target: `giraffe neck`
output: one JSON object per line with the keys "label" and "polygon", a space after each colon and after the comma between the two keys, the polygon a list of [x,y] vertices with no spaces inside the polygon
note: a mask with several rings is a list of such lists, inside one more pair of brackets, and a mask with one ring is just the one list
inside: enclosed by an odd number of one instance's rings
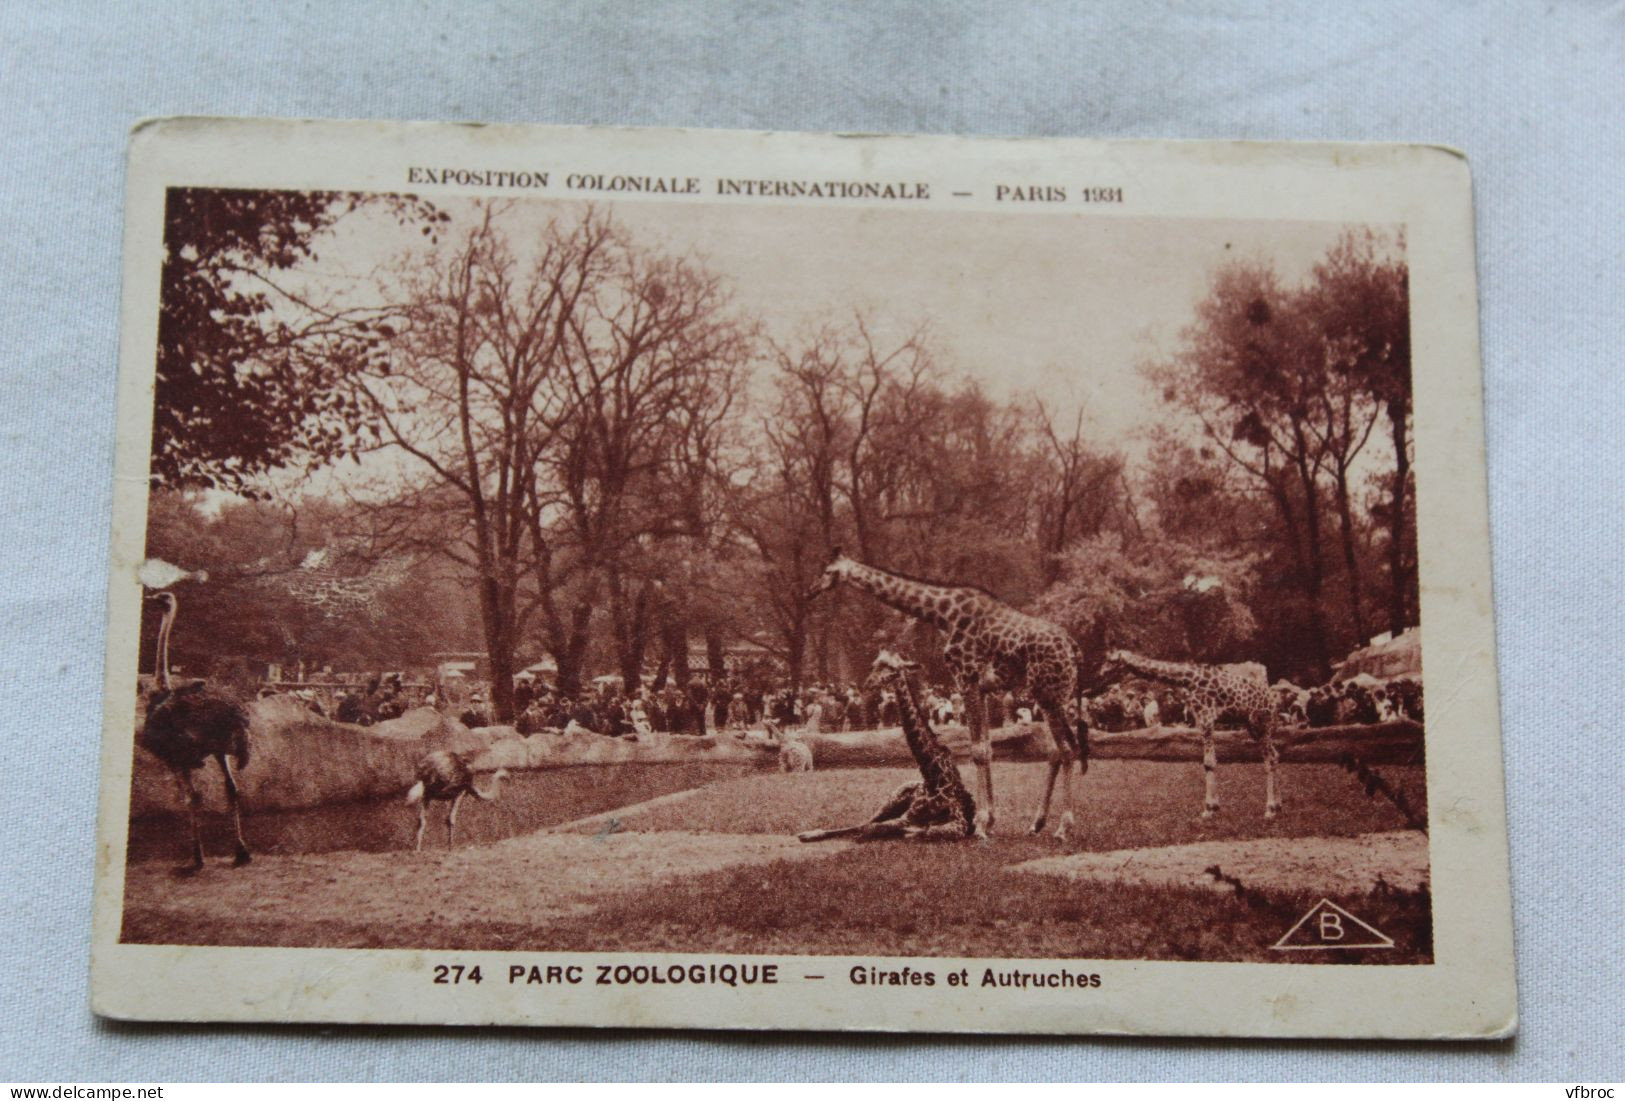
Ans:
{"label": "giraffe neck", "polygon": [[927,583],[901,577],[879,568],[852,561],[843,574],[844,581],[890,606],[911,616],[945,628],[951,622],[947,611],[955,602],[957,591],[954,587]]}
{"label": "giraffe neck", "polygon": [[1179,663],[1159,661],[1123,651],[1119,656],[1123,664],[1138,675],[1170,684],[1183,686],[1193,684],[1197,678],[1197,671],[1195,667]]}
{"label": "giraffe neck", "polygon": [[928,775],[938,764],[944,749],[931,728],[920,706],[916,687],[911,676],[899,671],[894,680],[897,688],[899,716],[907,744],[923,774]]}

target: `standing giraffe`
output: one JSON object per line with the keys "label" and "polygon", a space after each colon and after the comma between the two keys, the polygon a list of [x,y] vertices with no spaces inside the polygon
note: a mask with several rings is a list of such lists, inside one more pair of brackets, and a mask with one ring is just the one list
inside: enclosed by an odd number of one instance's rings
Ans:
{"label": "standing giraffe", "polygon": [[953,840],[975,836],[975,802],[964,785],[951,752],[938,740],[919,701],[917,664],[883,648],[874,662],[864,688],[875,689],[887,682],[895,684],[901,722],[906,741],[923,779],[903,785],[866,824],[844,828],[808,831],[797,836],[805,843],[850,836],[862,841],[900,837]]}
{"label": "standing giraffe", "polygon": [[1071,764],[1076,759],[1085,773],[1088,767],[1087,726],[1080,707],[1076,729],[1068,722],[1067,705],[1076,698],[1078,681],[1077,650],[1071,638],[1061,627],[1010,608],[979,587],[930,582],[858,562],[835,548],[823,573],[808,594],[811,598],[843,582],[914,618],[935,625],[947,638],[943,655],[964,698],[969,718],[972,759],[978,771],[980,805],[977,812],[977,834],[986,836],[994,824],[994,801],[991,779],[991,753],[981,679],[990,668],[1000,687],[1013,692],[1028,691],[1043,711],[1052,739],[1047,780],[1042,804],[1031,830],[1040,833],[1047,820],[1057,776],[1062,776],[1065,810],[1055,836],[1064,840],[1074,821]]}
{"label": "standing giraffe", "polygon": [[1242,722],[1251,736],[1260,743],[1266,771],[1266,798],[1264,818],[1273,818],[1282,808],[1277,794],[1276,773],[1280,755],[1274,739],[1276,720],[1275,698],[1261,667],[1241,668],[1212,665],[1160,661],[1117,649],[1108,653],[1099,678],[1103,682],[1129,674],[1183,688],[1191,718],[1203,735],[1204,804],[1201,816],[1208,819],[1219,810],[1216,773],[1217,763],[1213,729],[1222,718]]}

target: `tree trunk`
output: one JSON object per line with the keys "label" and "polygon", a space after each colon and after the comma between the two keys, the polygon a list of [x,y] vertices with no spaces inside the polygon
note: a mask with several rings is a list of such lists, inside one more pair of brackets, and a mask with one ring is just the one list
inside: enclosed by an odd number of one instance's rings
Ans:
{"label": "tree trunk", "polygon": [[706,627],[705,634],[708,674],[714,681],[726,675],[725,653],[722,636],[718,627],[713,624]]}
{"label": "tree trunk", "polygon": [[686,624],[680,617],[674,615],[669,626],[668,649],[673,665],[673,678],[677,687],[686,691],[691,679],[691,673],[688,649],[688,634]]}
{"label": "tree trunk", "polygon": [[484,623],[487,655],[491,670],[490,680],[492,719],[498,723],[507,723],[513,720],[514,652],[512,590],[505,591],[499,580],[488,576],[480,581],[481,610]]}
{"label": "tree trunk", "polygon": [[806,618],[804,614],[786,635],[787,664],[789,668],[790,690],[798,695],[801,689],[806,652],[807,635]]}
{"label": "tree trunk", "polygon": [[576,604],[572,610],[568,626],[559,623],[556,631],[550,631],[550,650],[558,667],[558,678],[560,693],[571,698],[579,697],[581,691],[585,657],[590,637],[589,630],[593,606],[590,596]]}
{"label": "tree trunk", "polygon": [[1308,608],[1311,650],[1311,673],[1318,682],[1328,678],[1330,667],[1329,648],[1323,603],[1324,577],[1324,549],[1322,545],[1320,503],[1318,499],[1318,485],[1314,472],[1301,453],[1294,460],[1301,489],[1304,494],[1303,587]]}
{"label": "tree trunk", "polygon": [[1396,636],[1414,621],[1408,610],[1407,596],[1409,588],[1408,572],[1405,567],[1407,483],[1409,479],[1408,438],[1405,410],[1390,402],[1387,411],[1391,424],[1396,463],[1390,506],[1390,535],[1389,556],[1390,586],[1388,614],[1389,628]]}
{"label": "tree trunk", "polygon": [[643,582],[629,609],[623,599],[617,603],[624,620],[617,629],[618,651],[618,665],[626,693],[635,693],[641,685],[642,670],[648,642],[649,610],[652,586]]}
{"label": "tree trunk", "polygon": [[1361,582],[1354,536],[1354,525],[1348,491],[1346,468],[1339,466],[1336,475],[1336,501],[1340,519],[1342,549],[1348,576],[1351,617],[1358,643],[1363,645],[1368,636],[1363,610],[1363,588]]}

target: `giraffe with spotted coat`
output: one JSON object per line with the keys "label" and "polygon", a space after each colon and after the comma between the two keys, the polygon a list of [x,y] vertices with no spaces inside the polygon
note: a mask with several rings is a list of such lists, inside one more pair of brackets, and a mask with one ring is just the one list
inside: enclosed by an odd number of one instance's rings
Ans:
{"label": "giraffe with spotted coat", "polygon": [[864,689],[876,690],[889,683],[894,685],[904,737],[923,778],[901,786],[868,822],[857,826],[803,832],[797,836],[805,843],[848,837],[862,841],[900,838],[931,840],[959,840],[975,835],[975,802],[963,782],[952,754],[938,739],[921,704],[918,680],[919,665],[883,648],[875,660]]}
{"label": "giraffe with spotted coat", "polygon": [[1211,818],[1219,809],[1216,772],[1217,764],[1214,730],[1219,721],[1240,721],[1260,745],[1266,772],[1265,819],[1275,817],[1282,807],[1277,793],[1277,767],[1280,755],[1274,736],[1277,722],[1276,701],[1262,665],[1229,666],[1161,661],[1122,650],[1108,652],[1098,680],[1103,684],[1130,674],[1182,688],[1192,720],[1201,732],[1203,748],[1204,791],[1203,818]]}
{"label": "giraffe with spotted coat", "polygon": [[1030,694],[1040,707],[1051,735],[1047,780],[1041,806],[1031,828],[1035,834],[1045,827],[1058,776],[1062,779],[1064,811],[1055,836],[1063,840],[1075,822],[1071,763],[1080,762],[1080,775],[1088,769],[1087,724],[1080,714],[1075,728],[1068,716],[1068,703],[1076,704],[1078,684],[1078,654],[1071,637],[1059,626],[1015,610],[979,587],[932,582],[861,563],[834,548],[827,566],[808,594],[809,598],[845,583],[918,620],[932,624],[947,637],[943,655],[964,698],[971,740],[971,756],[978,773],[977,835],[990,835],[995,818],[991,773],[991,751],[982,686],[984,675],[990,671],[1001,689]]}

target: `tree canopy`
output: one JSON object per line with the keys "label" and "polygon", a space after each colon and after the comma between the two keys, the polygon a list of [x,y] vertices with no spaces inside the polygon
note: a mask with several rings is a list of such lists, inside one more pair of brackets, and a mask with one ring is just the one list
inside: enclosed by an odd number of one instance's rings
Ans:
{"label": "tree canopy", "polygon": [[[1356,228],[1293,280],[1260,259],[1220,266],[1168,353],[1138,366],[1165,408],[1137,456],[1050,395],[996,393],[967,374],[929,324],[852,307],[779,331],[741,308],[731,283],[703,259],[649,244],[594,207],[459,201],[455,218],[415,199],[319,194],[173,191],[169,203],[155,434],[151,551],[226,580],[199,587],[191,630],[262,660],[371,661],[381,666],[478,644],[490,655],[496,714],[509,715],[512,672],[546,654],[568,692],[601,671],[684,683],[743,641],[797,682],[853,678],[905,625],[875,602],[838,590],[811,602],[805,594],[836,544],[875,564],[951,582],[971,582],[1067,626],[1090,652],[1109,643],[1172,658],[1264,661],[1274,673],[1313,681],[1378,627],[1401,628],[1416,620],[1407,281],[1402,239]],[[365,207],[399,233],[394,259],[366,278],[325,279],[319,247]],[[313,469],[342,456],[358,462],[296,506],[253,501],[268,472]],[[192,490],[232,490],[237,501],[213,511]]]}

